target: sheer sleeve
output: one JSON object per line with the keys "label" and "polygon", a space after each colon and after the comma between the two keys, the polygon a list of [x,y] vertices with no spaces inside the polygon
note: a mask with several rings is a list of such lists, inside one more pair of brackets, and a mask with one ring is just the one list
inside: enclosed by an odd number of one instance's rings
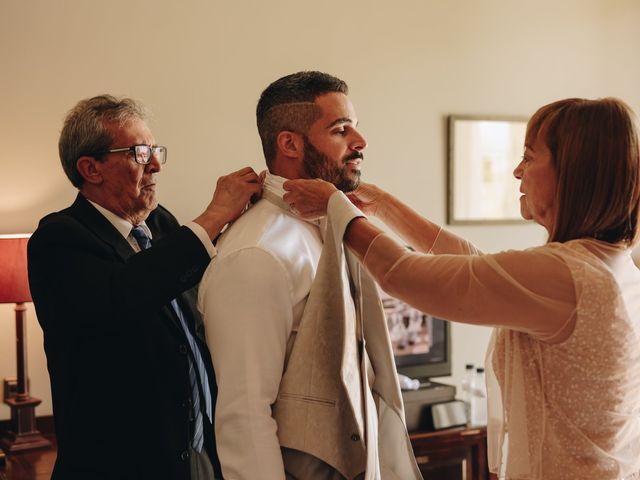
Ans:
{"label": "sheer sleeve", "polygon": [[475,255],[483,253],[472,244],[472,243],[465,239],[456,235],[449,231],[441,227],[434,241],[434,243],[428,253],[433,254],[452,254]]}
{"label": "sheer sleeve", "polygon": [[528,333],[547,342],[559,341],[570,333],[575,322],[576,295],[570,270],[555,248],[545,246],[522,251],[511,251],[483,255],[469,243],[440,235],[435,241],[433,251],[442,249],[451,253],[437,255],[421,254],[410,252],[385,234],[380,234],[370,245],[363,263],[386,292],[432,315],[459,322],[508,328]]}

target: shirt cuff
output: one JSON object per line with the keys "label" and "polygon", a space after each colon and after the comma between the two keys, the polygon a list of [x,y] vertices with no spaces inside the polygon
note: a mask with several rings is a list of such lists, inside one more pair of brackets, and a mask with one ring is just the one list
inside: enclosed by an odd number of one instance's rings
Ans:
{"label": "shirt cuff", "polygon": [[206,231],[203,227],[195,222],[188,222],[185,226],[191,230],[200,240],[204,246],[208,253],[211,259],[217,255],[217,250],[213,244]]}
{"label": "shirt cuff", "polygon": [[330,196],[327,208],[327,215],[334,227],[335,231],[343,231],[350,222],[355,218],[362,217],[366,217],[364,213],[353,204],[343,192],[337,191]]}

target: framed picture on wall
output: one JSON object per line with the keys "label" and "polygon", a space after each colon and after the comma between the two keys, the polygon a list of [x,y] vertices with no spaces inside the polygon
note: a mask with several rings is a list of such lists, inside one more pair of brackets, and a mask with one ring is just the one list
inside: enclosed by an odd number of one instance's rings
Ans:
{"label": "framed picture on wall", "polygon": [[448,189],[447,218],[449,224],[504,223],[517,223],[524,222],[520,215],[519,190],[519,181],[513,177],[513,171],[520,161],[523,154],[527,119],[518,117],[478,116],[450,115],[448,119]]}

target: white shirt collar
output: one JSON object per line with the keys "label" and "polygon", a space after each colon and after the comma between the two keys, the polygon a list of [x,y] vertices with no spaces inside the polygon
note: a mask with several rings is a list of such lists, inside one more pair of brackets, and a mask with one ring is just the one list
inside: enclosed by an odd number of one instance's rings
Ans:
{"label": "white shirt collar", "polygon": [[[281,199],[286,192],[284,189],[283,184],[289,179],[275,175],[267,171],[263,184],[263,189],[267,191]],[[324,216],[322,219],[312,220],[305,219],[301,217],[284,202],[278,205],[279,206],[298,219],[317,226],[318,226],[323,233],[326,227],[326,222]]]}
{"label": "white shirt collar", "polygon": [[[96,203],[92,201],[87,199],[107,220],[111,223],[122,236],[126,239],[128,238],[134,225],[107,209]],[[150,239],[152,238],[151,232],[145,222],[142,222],[141,226]]]}
{"label": "white shirt collar", "polygon": [[283,187],[284,182],[289,180],[283,177],[275,175],[267,171],[263,184],[263,188],[275,194],[281,199],[286,192]]}

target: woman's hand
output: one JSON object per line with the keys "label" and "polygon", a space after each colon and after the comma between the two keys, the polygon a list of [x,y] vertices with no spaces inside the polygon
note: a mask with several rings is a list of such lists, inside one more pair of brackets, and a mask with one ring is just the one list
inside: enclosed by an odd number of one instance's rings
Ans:
{"label": "woman's hand", "polygon": [[347,196],[355,206],[359,208],[365,215],[375,216],[378,214],[380,205],[383,201],[382,199],[385,192],[374,184],[360,183],[357,189],[351,192],[347,193]]}
{"label": "woman's hand", "polygon": [[303,218],[312,220],[325,217],[330,196],[338,190],[333,184],[320,179],[298,179],[286,181],[283,186],[287,193],[284,194],[283,200],[289,204],[292,210]]}

